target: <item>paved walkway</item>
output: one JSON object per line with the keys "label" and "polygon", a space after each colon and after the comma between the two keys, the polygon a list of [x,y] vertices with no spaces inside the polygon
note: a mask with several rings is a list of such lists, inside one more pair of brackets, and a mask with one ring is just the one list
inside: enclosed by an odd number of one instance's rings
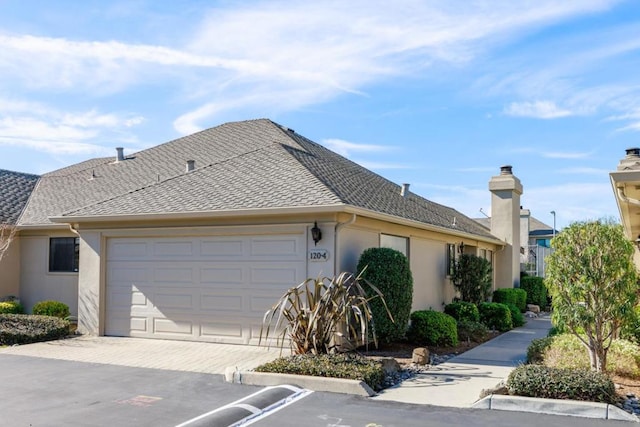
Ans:
{"label": "paved walkway", "polygon": [[551,326],[549,318],[529,319],[523,327],[516,328],[441,364],[434,366],[427,372],[405,381],[396,387],[385,390],[372,399],[463,408],[470,407],[479,397],[481,391],[496,386],[499,381],[506,378],[514,367],[526,360],[526,350],[531,340],[546,336]]}
{"label": "paved walkway", "polygon": [[[236,367],[242,370],[249,370],[280,356],[279,348],[268,349],[264,347],[210,343],[133,338],[80,336],[63,340],[0,348],[0,359],[3,354],[8,354],[64,360],[135,367],[217,374],[224,374],[226,367]],[[284,349],[282,355],[289,354]]]}

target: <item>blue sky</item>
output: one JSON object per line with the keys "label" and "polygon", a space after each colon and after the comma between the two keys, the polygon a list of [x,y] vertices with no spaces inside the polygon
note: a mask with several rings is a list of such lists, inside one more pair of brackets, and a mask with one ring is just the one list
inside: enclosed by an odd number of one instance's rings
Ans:
{"label": "blue sky", "polygon": [[409,182],[412,191],[476,218],[491,210],[487,181],[508,163],[525,186],[521,202],[537,218],[552,225],[552,210],[556,211],[559,228],[573,221],[619,215],[607,174],[616,167],[626,148],[640,146],[640,4],[637,0],[381,1],[133,1],[0,1],[0,168],[40,174],[94,157],[115,155],[115,147],[123,146],[128,154],[223,122],[266,117],[291,128],[399,184]]}

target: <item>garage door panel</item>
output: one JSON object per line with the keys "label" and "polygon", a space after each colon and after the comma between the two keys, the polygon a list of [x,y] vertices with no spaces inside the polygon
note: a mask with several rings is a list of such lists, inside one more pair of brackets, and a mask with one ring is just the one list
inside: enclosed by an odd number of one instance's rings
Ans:
{"label": "garage door panel", "polygon": [[182,309],[194,310],[194,296],[191,294],[186,295],[183,293],[174,292],[176,293],[156,293],[153,297],[152,303],[161,311],[170,310],[184,310]]}
{"label": "garage door panel", "polygon": [[167,257],[172,259],[194,257],[194,243],[191,241],[160,241],[153,244],[153,253],[154,257]]}
{"label": "garage door panel", "polygon": [[239,285],[243,285],[245,281],[245,267],[239,264],[238,266],[234,267],[225,266],[215,267],[205,266],[207,267],[200,268],[200,283],[203,284],[230,285],[235,288]]}
{"label": "garage door panel", "polygon": [[257,344],[263,315],[289,288],[303,282],[306,273],[305,234],[295,235],[152,238],[113,238],[107,240],[106,317],[105,334],[112,335],[234,343]]}
{"label": "garage door panel", "polygon": [[240,257],[245,256],[247,243],[240,239],[227,239],[211,240],[205,240],[201,242],[200,249],[201,255],[204,257]]}
{"label": "garage door panel", "polygon": [[216,312],[239,312],[243,310],[243,299],[242,295],[231,295],[209,294],[202,293],[200,300],[200,308],[202,311],[209,312],[213,311]]}
{"label": "garage door panel", "polygon": [[182,320],[162,318],[153,318],[153,334],[164,334],[186,336],[193,336],[194,328],[194,323],[190,320]]}

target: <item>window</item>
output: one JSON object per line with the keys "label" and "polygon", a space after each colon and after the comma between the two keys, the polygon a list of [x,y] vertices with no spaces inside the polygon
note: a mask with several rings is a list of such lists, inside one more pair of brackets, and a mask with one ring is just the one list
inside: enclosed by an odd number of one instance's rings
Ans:
{"label": "window", "polygon": [[406,237],[382,234],[380,236],[380,247],[384,247],[394,249],[404,254],[408,259],[409,255],[409,239]]}
{"label": "window", "polygon": [[62,238],[50,238],[49,257],[49,272],[78,272],[79,262],[79,238],[75,237],[64,237]]}
{"label": "window", "polygon": [[447,275],[451,277],[454,273],[455,266],[456,252],[456,248],[455,244],[448,244],[446,245],[447,251],[446,263],[447,267]]}
{"label": "window", "polygon": [[550,248],[550,239],[537,239],[536,242],[537,245],[543,247]]}

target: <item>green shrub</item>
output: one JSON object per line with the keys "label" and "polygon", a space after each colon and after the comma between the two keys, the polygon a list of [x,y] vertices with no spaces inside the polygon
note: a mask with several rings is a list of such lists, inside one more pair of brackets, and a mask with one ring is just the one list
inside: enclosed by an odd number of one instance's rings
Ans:
{"label": "green shrub", "polygon": [[447,314],[453,317],[458,322],[464,321],[477,322],[479,321],[479,314],[478,309],[476,305],[472,303],[463,301],[453,302],[445,306],[444,311]]}
{"label": "green shrub", "polygon": [[0,314],[22,314],[24,313],[24,309],[22,305],[18,302],[16,301],[2,301],[4,302],[0,302]]}
{"label": "green shrub", "polygon": [[[552,342],[545,350],[543,354],[543,362],[546,366],[558,368],[573,369],[590,369],[590,363],[588,351],[582,342],[574,334],[561,334],[551,338]],[[640,347],[631,342],[622,339],[618,339],[613,341],[608,353],[606,370],[610,373],[629,378],[640,378]]]}
{"label": "green shrub", "polygon": [[540,365],[521,365],[512,371],[507,380],[506,386],[510,394],[522,396],[541,398],[578,400],[616,404],[617,400],[614,383],[607,376],[601,373],[582,370],[552,368]]}
{"label": "green shrub", "polygon": [[506,304],[509,309],[511,313],[511,315],[512,323],[513,327],[519,327],[524,325],[525,324],[525,320],[523,315],[521,311],[515,305],[508,303],[510,304]]}
{"label": "green shrub", "polygon": [[489,333],[489,329],[483,324],[479,322],[469,321],[459,321],[457,324],[458,339],[461,341],[481,343],[487,340]]}
{"label": "green shrub", "polygon": [[492,272],[491,263],[486,259],[470,254],[462,254],[454,265],[454,270],[451,279],[456,289],[460,293],[462,300],[476,304],[486,301],[489,297],[492,285]]}
{"label": "green shrub", "polygon": [[502,288],[494,291],[492,301],[496,303],[511,304],[515,305],[518,309],[522,312],[526,311],[526,304],[527,296],[526,291],[520,288]]}
{"label": "green shrub", "polygon": [[620,336],[622,338],[633,342],[640,345],[640,305],[635,307],[634,306],[633,314],[629,317],[621,327]]}
{"label": "green shrub", "polygon": [[56,317],[63,319],[67,318],[70,315],[69,306],[59,301],[48,300],[36,303],[33,307],[32,312],[35,315],[51,316]]}
{"label": "green shrub", "polygon": [[386,343],[400,339],[405,336],[410,315],[413,295],[413,279],[407,257],[400,252],[389,248],[370,248],[363,251],[357,266],[357,271],[361,273],[361,277],[370,284],[376,287],[382,293],[389,311],[393,315],[393,320],[389,318],[389,314],[383,302],[372,289],[367,289],[367,296],[371,298],[370,304],[373,316],[373,324],[378,338],[381,342]]}
{"label": "green shrub", "polygon": [[480,322],[484,324],[491,329],[494,329],[503,332],[507,331],[513,328],[513,324],[511,316],[511,312],[507,305],[493,302],[489,303],[484,302],[478,306],[480,317]]}
{"label": "green shrub", "polygon": [[542,277],[533,276],[521,277],[520,288],[526,291],[527,296],[526,301],[527,304],[531,304],[538,305],[543,311],[547,304],[547,298],[548,294],[546,286]]}
{"label": "green shrub", "polygon": [[375,390],[381,390],[384,380],[385,374],[382,363],[351,353],[341,354],[323,354],[319,355],[303,354],[280,358],[262,365],[256,368],[256,372],[266,372],[339,378],[351,379],[363,381]]}
{"label": "green shrub", "polygon": [[25,344],[59,339],[68,335],[69,327],[69,322],[60,318],[48,316],[16,314],[0,314],[0,344],[4,345]]}
{"label": "green shrub", "polygon": [[541,363],[544,361],[544,357],[546,350],[550,347],[554,340],[552,336],[548,336],[550,337],[546,337],[532,340],[527,349],[527,357],[526,362],[530,364],[535,363]]}
{"label": "green shrub", "polygon": [[411,313],[411,324],[407,334],[410,341],[417,344],[435,346],[454,346],[458,344],[457,325],[454,318],[444,313],[430,310],[424,310]]}

